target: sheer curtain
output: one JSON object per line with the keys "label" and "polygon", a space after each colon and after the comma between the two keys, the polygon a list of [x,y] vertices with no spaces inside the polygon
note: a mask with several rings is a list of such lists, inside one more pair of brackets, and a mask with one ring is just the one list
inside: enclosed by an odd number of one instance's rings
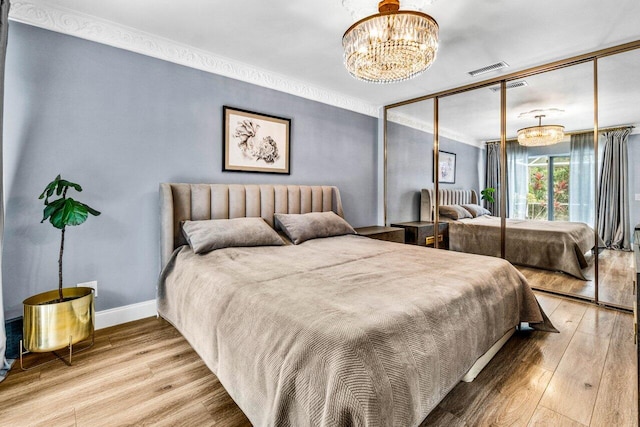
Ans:
{"label": "sheer curtain", "polygon": [[575,222],[582,222],[592,226],[594,222],[595,187],[594,166],[594,144],[593,133],[571,134],[570,142],[569,211],[569,220]]}
{"label": "sheer curtain", "polygon": [[494,194],[495,202],[489,202],[485,200],[485,207],[490,211],[493,216],[500,216],[500,207],[499,198],[500,188],[499,184],[500,180],[500,142],[486,142],[486,155],[485,178],[485,188],[493,188],[496,190]]}
{"label": "sheer curtain", "polygon": [[2,155],[2,136],[4,88],[4,75],[8,29],[8,22],[9,0],[0,0],[0,323],[3,325],[0,328],[0,382],[4,379],[11,366],[12,361],[8,361],[5,357],[6,345],[6,335],[4,325],[4,306],[2,298],[2,239],[4,227],[4,205]]}
{"label": "sheer curtain", "polygon": [[620,129],[603,133],[604,144],[601,167],[598,211],[599,215],[598,232],[607,247],[612,249],[631,250],[628,180],[628,138],[631,128]]}
{"label": "sheer curtain", "polygon": [[509,218],[526,219],[527,213],[528,177],[528,155],[526,147],[522,146],[517,142],[511,141],[507,143],[507,204],[507,215]]}

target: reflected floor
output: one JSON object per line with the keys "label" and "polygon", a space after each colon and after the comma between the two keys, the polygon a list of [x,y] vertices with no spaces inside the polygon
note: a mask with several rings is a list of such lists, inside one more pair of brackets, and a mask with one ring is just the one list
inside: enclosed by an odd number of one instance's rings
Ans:
{"label": "reflected floor", "polygon": [[[599,290],[599,301],[626,307],[632,309],[634,300],[633,289],[633,252],[616,251],[605,249],[599,254],[599,275],[600,279]],[[561,272],[556,272],[521,266],[515,266],[527,279],[532,287],[556,292],[572,294],[593,298],[595,294],[593,255],[588,257],[589,266],[582,271],[589,280],[583,281]]]}

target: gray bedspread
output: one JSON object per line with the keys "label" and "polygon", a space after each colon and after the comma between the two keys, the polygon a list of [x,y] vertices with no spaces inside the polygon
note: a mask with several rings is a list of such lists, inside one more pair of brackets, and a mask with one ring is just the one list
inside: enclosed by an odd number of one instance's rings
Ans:
{"label": "gray bedspread", "polygon": [[379,241],[353,235],[311,240],[297,246],[228,248],[197,256],[186,246],[175,251],[161,277],[158,292],[158,312],[173,324],[186,338],[255,426],[417,426],[486,350],[520,321],[536,323],[543,329],[552,329],[523,276],[509,263],[500,259]]}
{"label": "gray bedspread", "polygon": [[[515,264],[565,272],[580,279],[586,280],[582,270],[589,265],[584,254],[594,247],[594,230],[586,224],[578,222],[525,220],[507,219],[506,227],[506,259]],[[449,221],[449,250],[500,257],[500,217],[482,216],[477,218]]]}

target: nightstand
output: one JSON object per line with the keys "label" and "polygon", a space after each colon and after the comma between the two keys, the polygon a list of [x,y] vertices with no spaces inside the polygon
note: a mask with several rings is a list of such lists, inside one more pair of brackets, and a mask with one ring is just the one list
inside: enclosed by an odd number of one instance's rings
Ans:
{"label": "nightstand", "polygon": [[393,242],[401,243],[405,243],[405,229],[396,227],[370,226],[366,227],[355,228],[356,232],[360,235],[375,239]]}
{"label": "nightstand", "polygon": [[[435,226],[434,222],[426,221],[417,221],[413,222],[407,222],[390,224],[393,227],[405,228],[405,243],[423,246],[434,247],[434,230]],[[439,248],[444,249],[448,249],[449,242],[448,235],[448,222],[439,222],[438,232],[439,238]]]}

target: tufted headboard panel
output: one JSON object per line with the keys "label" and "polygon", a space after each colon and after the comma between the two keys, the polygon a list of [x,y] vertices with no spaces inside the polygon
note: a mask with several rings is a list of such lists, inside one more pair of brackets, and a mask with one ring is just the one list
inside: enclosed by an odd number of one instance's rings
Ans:
{"label": "tufted headboard panel", "polygon": [[226,219],[242,217],[262,217],[269,225],[274,226],[274,213],[302,213],[332,211],[343,217],[343,211],[338,187],[328,186],[279,185],[205,184],[160,183],[161,241],[161,267],[165,265],[175,248],[187,243],[182,234],[180,223],[186,220]]}
{"label": "tufted headboard panel", "polygon": [[[478,198],[475,190],[447,189],[439,189],[439,205],[466,204],[478,204]],[[420,221],[434,221],[435,207],[434,189],[421,189]]]}

